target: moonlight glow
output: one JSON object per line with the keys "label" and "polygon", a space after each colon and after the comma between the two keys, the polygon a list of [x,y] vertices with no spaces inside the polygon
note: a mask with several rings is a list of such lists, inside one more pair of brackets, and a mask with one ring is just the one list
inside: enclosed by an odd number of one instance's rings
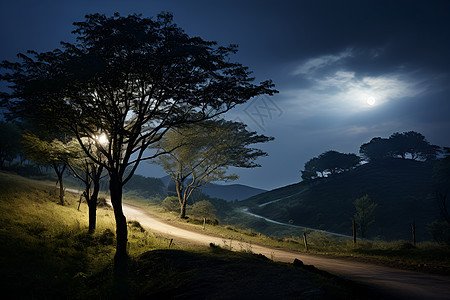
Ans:
{"label": "moonlight glow", "polygon": [[376,100],[375,98],[371,96],[372,97],[368,97],[367,100],[367,104],[371,106],[374,106],[376,104]]}
{"label": "moonlight glow", "polygon": [[106,145],[108,143],[108,139],[105,133],[102,133],[101,135],[97,137],[97,140],[100,145]]}

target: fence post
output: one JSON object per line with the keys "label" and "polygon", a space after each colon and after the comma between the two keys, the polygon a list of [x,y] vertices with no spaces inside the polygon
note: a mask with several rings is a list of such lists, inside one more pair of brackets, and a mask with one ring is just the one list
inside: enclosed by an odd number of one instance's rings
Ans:
{"label": "fence post", "polygon": [[206,217],[204,217],[203,220],[203,230],[205,230],[206,222]]}
{"label": "fence post", "polygon": [[353,244],[356,245],[356,225],[355,220],[352,220],[353,236]]}
{"label": "fence post", "polygon": [[307,237],[305,232],[303,232],[303,237],[305,246],[306,252],[308,252],[308,248]]}
{"label": "fence post", "polygon": [[416,245],[416,238],[415,227],[415,223],[414,221],[411,225],[412,232],[413,244],[415,248]]}

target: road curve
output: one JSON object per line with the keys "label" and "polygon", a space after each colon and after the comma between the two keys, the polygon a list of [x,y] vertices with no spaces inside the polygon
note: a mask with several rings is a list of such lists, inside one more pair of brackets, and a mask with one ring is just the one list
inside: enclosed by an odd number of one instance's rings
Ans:
{"label": "road curve", "polygon": [[258,245],[252,245],[235,241],[226,240],[222,238],[207,235],[190,231],[173,226],[163,222],[153,217],[146,211],[138,207],[127,204],[123,204],[124,213],[128,220],[134,220],[139,221],[142,226],[148,229],[173,237],[175,241],[179,239],[188,241],[202,245],[208,245],[211,243],[222,246],[231,246],[233,250],[250,250],[254,253],[260,253],[276,261],[292,263],[295,258],[299,259],[306,264],[311,265],[328,272],[363,284],[372,288],[382,291],[391,298],[400,299],[450,299],[450,277],[426,274],[410,271],[400,270],[382,266],[341,259],[329,258],[302,253],[271,248]]}

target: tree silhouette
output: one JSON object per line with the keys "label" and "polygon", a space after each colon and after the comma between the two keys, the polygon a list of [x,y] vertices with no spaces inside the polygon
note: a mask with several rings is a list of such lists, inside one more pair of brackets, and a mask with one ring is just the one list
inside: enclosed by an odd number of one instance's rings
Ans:
{"label": "tree silhouette", "polygon": [[[198,37],[190,37],[173,22],[171,14],[161,13],[154,19],[131,15],[124,17],[116,13],[113,17],[97,14],[87,15],[85,21],[75,23],[76,44],[62,43],[63,48],[44,53],[31,52],[27,55],[20,54],[21,63],[3,62],[1,66],[10,72],[0,76],[11,84],[12,93],[2,95],[10,111],[18,115],[32,111],[40,112],[36,116],[68,129],[78,140],[87,155],[96,163],[103,166],[108,171],[110,182],[110,194],[115,216],[117,241],[115,259],[115,272],[117,276],[126,275],[127,247],[127,224],[122,208],[122,187],[133,175],[140,161],[153,159],[156,155],[146,152],[147,148],[161,139],[170,128],[213,118],[258,95],[276,93],[270,80],[255,85],[247,68],[238,63],[230,62],[230,55],[236,53],[236,46],[218,46],[216,42],[206,41]],[[93,138],[104,160],[98,161],[82,143],[82,138]],[[102,134],[106,135],[106,143],[100,143],[96,138]]]}
{"label": "tree silhouette", "polygon": [[430,144],[422,134],[412,131],[401,133],[396,132],[387,139],[378,137],[374,138],[368,143],[361,145],[360,149],[360,153],[364,158],[365,160],[373,162],[379,161],[388,158],[399,158],[416,160],[420,159],[422,160],[435,159],[439,151],[439,147]]}
{"label": "tree silhouette", "polygon": [[327,151],[305,163],[304,169],[302,172],[302,180],[309,180],[314,179],[320,177],[326,177],[330,174],[334,174],[344,172],[349,170],[357,166],[360,162],[360,158],[356,155],[351,153],[347,154],[334,151]]}

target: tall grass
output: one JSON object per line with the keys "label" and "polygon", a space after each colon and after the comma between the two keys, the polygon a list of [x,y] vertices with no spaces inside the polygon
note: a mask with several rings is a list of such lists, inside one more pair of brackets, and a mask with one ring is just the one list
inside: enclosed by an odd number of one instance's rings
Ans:
{"label": "tall grass", "polygon": [[[54,184],[26,179],[10,173],[0,172],[0,281],[7,291],[18,298],[41,298],[43,294],[45,298],[87,298],[107,295],[111,284],[112,264],[115,247],[115,223],[112,209],[102,208],[97,209],[97,229],[93,235],[88,233],[88,206],[83,202],[78,209],[79,195],[67,192],[65,198],[66,204],[62,206],[58,204],[58,194]],[[144,252],[154,249],[167,248],[169,244],[167,239],[146,231],[136,222],[129,222],[129,253],[132,259]]]}

